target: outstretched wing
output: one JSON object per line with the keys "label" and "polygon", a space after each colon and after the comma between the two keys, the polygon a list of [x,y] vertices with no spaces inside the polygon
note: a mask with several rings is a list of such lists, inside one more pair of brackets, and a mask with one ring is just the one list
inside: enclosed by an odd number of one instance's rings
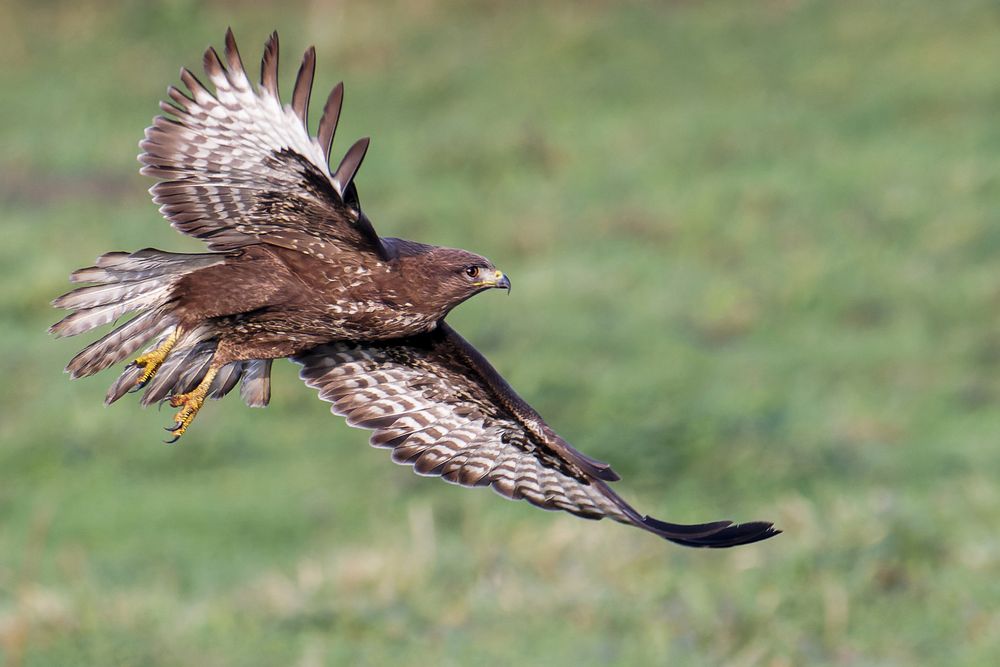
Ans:
{"label": "outstretched wing", "polygon": [[392,450],[392,460],[413,466],[418,475],[437,476],[463,486],[489,486],[507,498],[525,500],[546,510],[563,510],[588,519],[609,518],[638,527],[680,544],[699,547],[726,547],[763,540],[778,533],[769,522],[755,522],[739,525],[724,521],[695,525],[677,525],[642,516],[606,484],[619,478],[607,465],[581,454],[553,432],[470,344],[443,322],[433,332],[399,340],[376,342],[341,342],[323,345],[293,359],[304,366],[299,376],[353,426],[373,430],[371,445]]}
{"label": "outstretched wing", "polygon": [[359,206],[353,179],[367,151],[368,138],[360,139],[348,151],[337,170],[332,174],[327,162],[342,103],[343,85],[338,83],[327,100],[316,138],[308,134],[307,115],[315,65],[315,49],[306,51],[289,105],[282,105],[277,89],[278,39],[274,32],[268,41],[262,61],[260,85],[255,91],[243,66],[232,32],[226,31],[225,65],[213,47],[204,54],[204,68],[216,91],[212,92],[185,68],[180,75],[189,92],[169,87],[170,102],[161,102],[160,107],[172,117],[158,116],[146,131],[139,160],[144,164],[141,173],[163,179],[150,190],[163,215],[181,232],[205,240],[212,250],[227,250],[259,242],[295,249],[326,260],[343,251],[385,253],[378,236]]}

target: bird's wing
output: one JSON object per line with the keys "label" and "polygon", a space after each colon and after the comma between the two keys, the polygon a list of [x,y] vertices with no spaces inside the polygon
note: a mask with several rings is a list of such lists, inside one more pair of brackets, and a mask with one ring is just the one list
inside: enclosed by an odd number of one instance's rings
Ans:
{"label": "bird's wing", "polygon": [[368,138],[359,140],[349,150],[338,168],[332,174],[327,162],[341,107],[344,86],[336,85],[325,104],[317,138],[309,135],[307,115],[315,65],[315,49],[306,51],[293,91],[291,104],[282,106],[277,87],[278,44],[277,33],[270,35],[262,60],[260,86],[252,86],[242,62],[231,30],[226,32],[224,62],[212,47],[204,54],[204,68],[214,89],[213,93],[185,68],[180,75],[189,92],[171,86],[168,90],[170,101],[159,104],[170,117],[160,115],[146,131],[139,160],[144,164],[141,173],[163,179],[150,190],[163,215],[181,232],[205,240],[212,250],[226,250],[261,242],[299,250],[325,260],[345,251],[385,254],[380,239],[359,206],[353,179],[367,150]]}
{"label": "bird's wing", "polygon": [[738,525],[725,521],[694,525],[671,524],[641,515],[606,484],[619,478],[607,465],[583,455],[554,433],[531,407],[521,400],[485,358],[443,321],[435,331],[404,339],[376,342],[341,342],[322,345],[293,359],[303,365],[300,375],[307,385],[318,390],[320,398],[331,403],[332,412],[346,417],[350,426],[373,430],[371,445],[391,449],[394,462],[411,465],[419,475],[436,476],[463,486],[489,486],[507,498],[525,500],[547,510],[562,510],[590,519],[610,518],[648,531],[674,542],[694,547],[726,547],[763,540],[778,533],[769,522],[755,522]]}

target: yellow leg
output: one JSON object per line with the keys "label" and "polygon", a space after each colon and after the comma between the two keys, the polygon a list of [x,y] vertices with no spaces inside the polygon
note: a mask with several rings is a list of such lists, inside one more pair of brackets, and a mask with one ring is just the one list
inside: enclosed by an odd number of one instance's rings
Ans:
{"label": "yellow leg", "polygon": [[195,389],[185,394],[179,394],[170,398],[170,404],[174,407],[181,407],[180,411],[175,415],[175,424],[167,430],[173,433],[174,437],[166,442],[171,443],[175,442],[182,436],[201,408],[208,393],[212,383],[219,369],[213,365],[209,369],[204,377]]}
{"label": "yellow leg", "polygon": [[171,334],[158,347],[151,351],[138,357],[133,363],[138,366],[143,367],[144,371],[135,384],[137,388],[144,386],[155,374],[179,338],[179,328],[175,328]]}

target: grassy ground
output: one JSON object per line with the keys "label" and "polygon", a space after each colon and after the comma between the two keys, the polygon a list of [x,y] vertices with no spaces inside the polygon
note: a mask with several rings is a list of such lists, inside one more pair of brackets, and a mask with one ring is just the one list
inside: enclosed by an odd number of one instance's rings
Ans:
{"label": "grassy ground", "polygon": [[[779,1],[643,4],[522,3],[504,9],[427,1],[271,10],[176,2],[0,4],[0,214],[4,231],[0,261],[0,663],[7,665],[487,664],[992,665],[1000,653],[1000,447],[1000,289],[997,278],[1000,196],[1000,12],[988,1],[901,3]],[[136,143],[180,65],[197,66],[204,46],[219,43],[232,24],[249,64],[271,28],[281,30],[286,93],[298,51],[316,43],[319,91],[344,78],[348,92],[338,146],[366,133],[375,138],[359,181],[366,206],[380,232],[482,251],[513,276],[513,295],[486,294],[461,307],[452,320],[562,434],[624,474],[618,488],[645,511],[677,521],[772,518],[787,532],[767,543],[724,552],[688,551],[614,524],[584,522],[416,477],[342,424],[280,363],[271,408],[252,412],[232,398],[209,406],[179,447],[159,444],[170,414],[100,404],[111,373],[71,384],[59,370],[84,341],[51,341],[43,331],[57,316],[46,303],[67,288],[66,273],[110,249],[198,249],[160,220],[135,169]]]}

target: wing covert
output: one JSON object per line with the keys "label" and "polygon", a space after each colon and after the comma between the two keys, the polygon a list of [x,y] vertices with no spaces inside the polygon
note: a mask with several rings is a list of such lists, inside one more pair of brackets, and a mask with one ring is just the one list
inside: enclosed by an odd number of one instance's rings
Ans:
{"label": "wing covert", "polygon": [[[149,190],[164,216],[181,232],[204,240],[212,250],[223,251],[254,243],[265,243],[294,249],[325,259],[344,251],[384,254],[384,249],[372,225],[347,192],[363,156],[369,140],[363,138],[350,149],[341,168],[332,174],[327,161],[342,103],[343,85],[335,86],[326,103],[317,138],[308,133],[307,114],[315,63],[315,50],[307,50],[294,87],[291,104],[282,105],[277,90],[278,37],[273,32],[264,50],[260,86],[254,89],[245,70],[231,31],[227,31],[224,61],[212,47],[204,54],[204,67],[214,93],[186,68],[180,73],[187,92],[172,86],[167,90],[171,100],[160,105],[169,116],[158,116],[140,144],[141,173],[163,179]],[[333,176],[342,172],[350,176],[339,181]]]}
{"label": "wing covert", "polygon": [[369,441],[376,447],[391,449],[393,462],[413,466],[415,472],[465,486],[488,486],[506,498],[521,499],[546,510],[562,510],[588,519],[608,518],[645,529],[672,541],[689,546],[724,547],[761,540],[778,533],[766,522],[737,525],[724,521],[695,525],[670,524],[641,515],[610,489],[605,480],[618,479],[608,466],[581,454],[556,435],[465,340],[442,321],[436,331],[404,339],[375,342],[339,342],[320,346],[292,359],[303,366],[299,377],[352,426],[374,431]]}

